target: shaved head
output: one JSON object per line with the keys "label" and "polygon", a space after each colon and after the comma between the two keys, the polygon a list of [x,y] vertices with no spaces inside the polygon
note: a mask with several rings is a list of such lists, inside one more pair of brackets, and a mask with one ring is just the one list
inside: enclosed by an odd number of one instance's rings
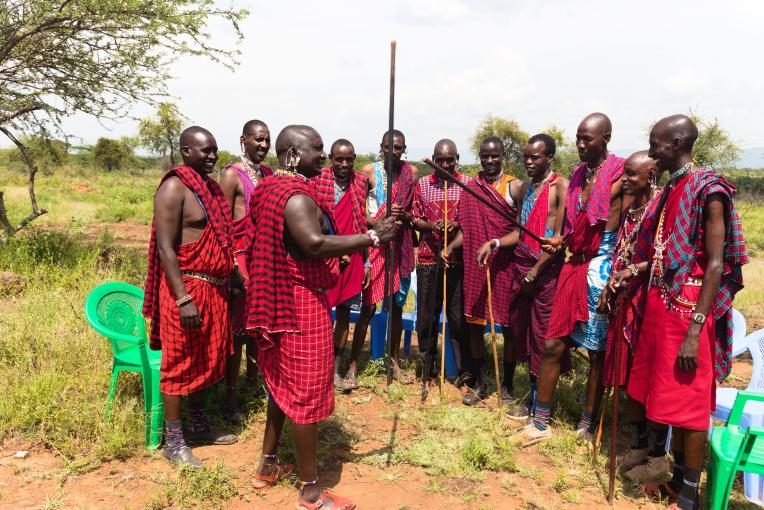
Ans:
{"label": "shaved head", "polygon": [[612,124],[608,116],[604,114],[599,112],[595,112],[588,115],[581,121],[580,126],[584,126],[585,125],[595,129],[603,134],[612,132]]}
{"label": "shaved head", "polygon": [[677,114],[659,120],[653,127],[651,131],[661,136],[669,136],[674,140],[678,141],[678,149],[691,152],[693,146],[699,135],[698,129],[695,123],[687,115]]}
{"label": "shaved head", "polygon": [[638,151],[630,155],[626,160],[626,162],[629,162],[636,167],[641,167],[645,164],[655,165],[655,161],[649,157],[647,149],[646,150]]}
{"label": "shaved head", "polygon": [[268,126],[261,120],[254,119],[246,122],[243,127],[242,131],[242,135],[246,136],[250,131],[257,127],[262,127],[268,130]]}
{"label": "shaved head", "polygon": [[291,146],[299,149],[305,147],[309,142],[312,137],[320,137],[317,131],[312,127],[305,125],[288,125],[280,132],[276,140],[275,145],[276,154],[280,158]]}
{"label": "shaved head", "polygon": [[451,149],[455,155],[458,151],[455,142],[450,139],[440,139],[435,145],[434,149],[434,153],[440,152],[438,150]]}
{"label": "shaved head", "polygon": [[181,133],[180,138],[180,147],[187,146],[194,140],[198,140],[202,136],[206,136],[211,137],[214,141],[214,136],[206,129],[202,127],[198,126],[192,126],[187,128]]}

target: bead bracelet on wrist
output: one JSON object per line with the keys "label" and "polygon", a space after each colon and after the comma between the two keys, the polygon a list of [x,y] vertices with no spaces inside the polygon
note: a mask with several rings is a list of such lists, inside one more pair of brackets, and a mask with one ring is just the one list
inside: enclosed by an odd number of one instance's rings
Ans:
{"label": "bead bracelet on wrist", "polygon": [[380,239],[378,235],[374,229],[368,229],[367,233],[371,239],[373,247],[378,247],[380,243]]}
{"label": "bead bracelet on wrist", "polygon": [[176,305],[177,307],[181,307],[189,303],[193,300],[192,296],[190,294],[186,294],[186,295],[176,300]]}

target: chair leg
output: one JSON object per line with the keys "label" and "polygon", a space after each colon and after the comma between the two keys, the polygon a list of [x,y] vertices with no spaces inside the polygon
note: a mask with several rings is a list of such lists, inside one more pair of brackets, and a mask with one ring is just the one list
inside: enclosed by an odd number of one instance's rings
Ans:
{"label": "chair leg", "polygon": [[158,370],[152,370],[150,373],[150,394],[151,406],[148,414],[149,418],[148,437],[146,446],[150,449],[157,449],[161,444],[163,436],[164,416],[164,405],[160,390],[159,381],[160,375]]}
{"label": "chair leg", "polygon": [[734,478],[735,471],[732,463],[722,460],[715,456],[712,450],[709,461],[707,476],[706,492],[707,508],[710,510],[724,510],[728,507],[729,493],[728,488],[731,487],[732,478]]}
{"label": "chair leg", "polygon": [[116,394],[116,391],[120,369],[116,367],[113,367],[111,375],[104,415],[104,421],[108,420],[110,415],[112,404]]}

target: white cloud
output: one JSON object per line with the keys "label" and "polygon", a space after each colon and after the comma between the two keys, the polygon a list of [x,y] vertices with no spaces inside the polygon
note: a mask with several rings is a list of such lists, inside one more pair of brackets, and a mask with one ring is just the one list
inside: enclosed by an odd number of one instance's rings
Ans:
{"label": "white cloud", "polygon": [[[398,39],[396,125],[405,131],[412,158],[428,154],[436,140],[448,136],[456,141],[463,156],[468,156],[467,141],[479,121],[488,113],[515,118],[526,131],[535,132],[555,123],[572,135],[581,117],[596,109],[608,113],[614,122],[613,148],[645,147],[645,127],[659,117],[696,107],[701,115],[717,118],[743,145],[761,144],[762,93],[764,72],[756,59],[764,49],[760,31],[764,3],[753,0],[732,2],[692,1],[609,2],[605,0],[518,2],[447,0],[399,0],[373,3],[332,0],[317,2],[286,0],[279,2],[238,2],[252,11],[245,24],[240,67],[233,73],[200,59],[186,59],[172,70],[177,78],[169,86],[180,107],[192,121],[210,128],[223,148],[236,151],[241,124],[252,117],[267,121],[274,133],[288,123],[309,123],[318,129],[327,145],[337,137],[350,138],[361,152],[375,151],[387,123],[389,40]],[[65,124],[71,133],[92,142],[99,136],[115,136],[135,132],[134,121],[115,124],[109,133],[95,120],[79,115]],[[216,42],[231,38],[226,26],[209,27]],[[137,106],[136,115],[146,115],[147,107]]]}

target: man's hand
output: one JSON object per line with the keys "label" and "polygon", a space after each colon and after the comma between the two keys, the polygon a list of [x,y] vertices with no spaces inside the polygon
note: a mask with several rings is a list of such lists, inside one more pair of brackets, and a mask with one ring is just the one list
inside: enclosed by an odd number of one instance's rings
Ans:
{"label": "man's hand", "polygon": [[180,321],[182,326],[196,329],[201,326],[201,319],[196,305],[193,300],[192,300],[179,307]]}
{"label": "man's hand", "polygon": [[394,239],[398,233],[399,227],[398,221],[393,214],[391,217],[384,218],[377,222],[374,229],[379,237],[381,243],[385,243]]}
{"label": "man's hand", "polygon": [[534,296],[536,293],[536,281],[537,277],[533,273],[529,273],[521,279],[521,292],[528,296]]}
{"label": "man's hand", "polygon": [[391,207],[391,216],[395,217],[398,221],[410,221],[409,217],[403,206],[397,203],[393,203]]}
{"label": "man's hand", "polygon": [[483,268],[487,265],[490,258],[493,252],[493,241],[487,241],[477,250],[477,261],[480,267]]}
{"label": "man's hand", "polygon": [[364,290],[368,288],[371,282],[371,268],[364,268],[364,275],[362,285],[362,289],[365,289]]}
{"label": "man's hand", "polygon": [[441,249],[440,257],[445,267],[449,267],[449,260],[452,253],[452,250],[450,246],[446,246],[442,251]]}
{"label": "man's hand", "polygon": [[341,269],[344,269],[349,264],[351,259],[349,255],[342,255],[339,259],[339,264]]}
{"label": "man's hand", "polygon": [[542,237],[542,241],[541,246],[542,250],[550,254],[554,254],[558,252],[562,248],[563,244],[563,236],[554,236],[552,237]]}
{"label": "man's hand", "polygon": [[455,221],[451,221],[448,225],[448,235],[453,237],[460,228],[460,225]]}
{"label": "man's hand", "polygon": [[230,293],[233,298],[246,294],[246,279],[241,272],[238,267],[234,269],[231,275],[230,282]]}
{"label": "man's hand", "polygon": [[444,221],[439,219],[433,223],[432,224],[432,232],[441,233],[443,232],[444,228]]}
{"label": "man's hand", "polygon": [[614,291],[611,291],[610,285],[612,282],[612,278],[608,284],[603,290],[600,295],[598,302],[597,308],[597,312],[601,314],[609,314],[611,311],[610,301],[610,297]]}
{"label": "man's hand", "polygon": [[634,276],[633,272],[628,268],[620,271],[611,277],[606,288],[610,290],[610,292],[614,294],[623,288],[624,288],[626,283],[631,280]]}
{"label": "man's hand", "polygon": [[686,371],[691,371],[697,368],[698,343],[701,325],[694,322],[692,322],[678,352],[677,363],[680,369]]}

